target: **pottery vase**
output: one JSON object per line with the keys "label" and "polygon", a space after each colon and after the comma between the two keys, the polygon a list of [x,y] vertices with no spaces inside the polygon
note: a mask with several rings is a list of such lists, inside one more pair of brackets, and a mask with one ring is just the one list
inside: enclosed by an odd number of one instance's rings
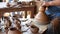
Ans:
{"label": "pottery vase", "polygon": [[19,30],[21,29],[21,21],[19,19],[15,19],[14,27]]}
{"label": "pottery vase", "polygon": [[39,11],[35,17],[34,19],[41,24],[45,24],[49,23],[49,19],[45,12],[46,8],[47,7],[42,7],[42,5],[39,9]]}

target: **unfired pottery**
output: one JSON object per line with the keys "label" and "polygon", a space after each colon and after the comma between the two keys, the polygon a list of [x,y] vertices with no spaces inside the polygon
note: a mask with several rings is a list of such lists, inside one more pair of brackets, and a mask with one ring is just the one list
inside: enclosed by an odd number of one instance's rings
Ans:
{"label": "unfired pottery", "polygon": [[42,5],[39,9],[39,11],[35,17],[34,19],[41,24],[45,24],[49,23],[49,19],[47,15],[46,16],[45,11],[46,7],[42,7]]}

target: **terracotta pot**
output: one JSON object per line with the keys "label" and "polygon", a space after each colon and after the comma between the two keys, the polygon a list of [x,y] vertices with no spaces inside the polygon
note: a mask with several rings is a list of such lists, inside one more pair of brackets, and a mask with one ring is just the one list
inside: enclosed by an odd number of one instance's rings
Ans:
{"label": "terracotta pot", "polygon": [[34,25],[31,25],[30,28],[31,32],[34,33],[38,33],[39,29],[39,28]]}
{"label": "terracotta pot", "polygon": [[45,13],[45,8],[47,7],[40,7],[40,9],[38,10],[40,10],[37,14],[34,19],[41,24],[45,24],[49,23],[49,19],[47,15]]}
{"label": "terracotta pot", "polygon": [[10,7],[10,3],[8,1],[7,6],[8,7]]}
{"label": "terracotta pot", "polygon": [[14,27],[19,30],[21,29],[21,24],[20,26],[21,22],[19,19],[15,19]]}
{"label": "terracotta pot", "polygon": [[6,27],[8,29],[11,25],[11,21],[10,20],[6,18],[4,22],[5,29]]}
{"label": "terracotta pot", "polygon": [[20,31],[15,28],[11,28],[8,32],[8,34],[22,34],[21,31]]}

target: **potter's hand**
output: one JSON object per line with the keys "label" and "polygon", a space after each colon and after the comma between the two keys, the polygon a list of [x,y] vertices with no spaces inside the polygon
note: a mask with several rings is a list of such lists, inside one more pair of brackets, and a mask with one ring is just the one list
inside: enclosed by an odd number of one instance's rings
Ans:
{"label": "potter's hand", "polygon": [[44,7],[48,7],[49,5],[49,3],[47,2],[43,2],[42,5]]}
{"label": "potter's hand", "polygon": [[60,6],[60,0],[52,0],[54,1],[44,2],[43,1],[42,6]]}

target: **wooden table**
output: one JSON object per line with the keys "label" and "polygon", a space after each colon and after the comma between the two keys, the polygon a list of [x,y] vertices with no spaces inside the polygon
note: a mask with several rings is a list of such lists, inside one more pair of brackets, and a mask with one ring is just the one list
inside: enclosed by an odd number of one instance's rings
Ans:
{"label": "wooden table", "polygon": [[[36,24],[37,22],[35,24],[35,21],[33,21],[34,19],[29,19],[29,20],[25,19],[25,21],[23,20],[21,21],[21,25],[22,27],[21,27],[21,31],[26,31],[21,34],[34,34],[30,31],[29,27],[26,26],[27,23],[29,23],[29,24],[33,24],[39,28],[39,32],[37,33],[36,34],[43,34],[47,29],[48,24],[47,25],[38,25],[38,24]],[[6,32],[0,32],[0,34],[6,34]],[[21,18],[19,18],[21,20]],[[31,21],[33,21],[32,23]],[[26,20],[27,20],[27,21]],[[28,30],[27,29],[28,29]],[[27,30],[27,31],[26,30]],[[34,33],[35,34],[35,33]]]}
{"label": "wooden table", "polygon": [[[21,25],[22,27],[21,28],[22,34],[41,34],[39,33],[32,33],[30,29],[28,29],[30,28],[25,25],[26,23],[27,22],[22,22]],[[0,30],[0,34],[6,34],[7,29],[5,32],[1,32]]]}

